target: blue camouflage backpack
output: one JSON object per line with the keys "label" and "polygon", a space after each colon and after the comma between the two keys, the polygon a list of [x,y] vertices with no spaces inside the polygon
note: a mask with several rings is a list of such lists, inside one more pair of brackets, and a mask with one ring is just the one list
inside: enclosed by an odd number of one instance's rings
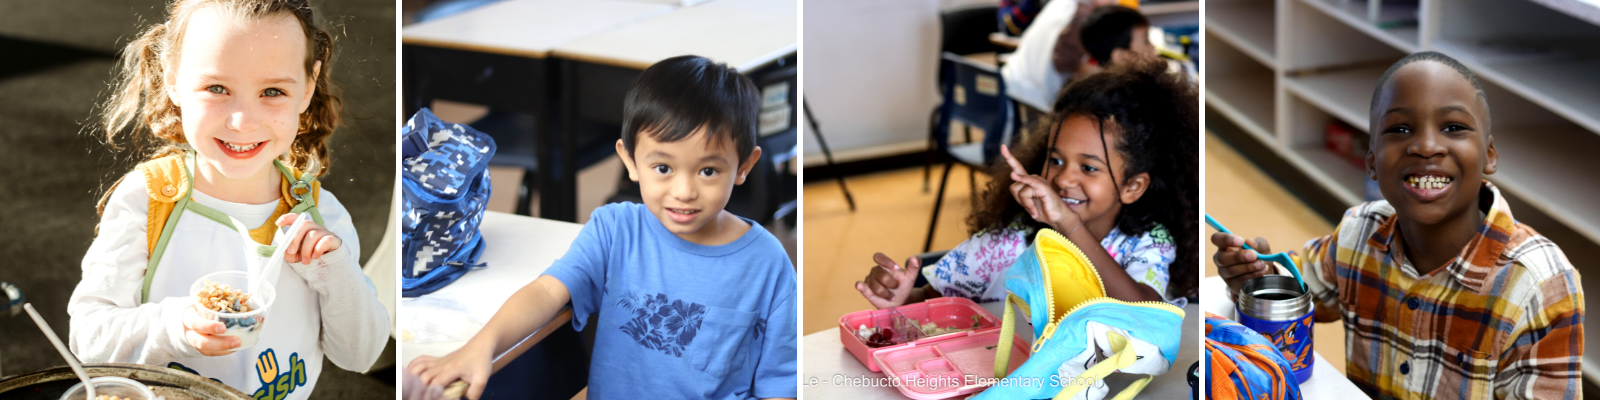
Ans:
{"label": "blue camouflage backpack", "polygon": [[486,266],[478,261],[486,244],[478,231],[492,190],[486,167],[497,149],[492,138],[466,125],[443,122],[423,107],[401,128],[402,152],[401,173],[403,188],[401,228],[402,260],[402,293],[404,297],[415,297],[431,293],[458,279],[471,269]]}

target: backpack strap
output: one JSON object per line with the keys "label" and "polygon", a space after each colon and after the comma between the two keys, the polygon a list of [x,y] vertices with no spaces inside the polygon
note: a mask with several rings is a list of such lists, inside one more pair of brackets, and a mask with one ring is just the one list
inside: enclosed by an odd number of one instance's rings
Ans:
{"label": "backpack strap", "polygon": [[276,231],[275,220],[283,214],[309,212],[315,223],[326,226],[316,205],[320,195],[320,182],[314,177],[315,166],[304,173],[284,165],[278,160],[273,160],[274,167],[285,177],[280,186],[280,202],[273,215],[260,227],[250,228],[224,213],[193,201],[192,196],[195,164],[195,153],[191,150],[183,154],[164,157],[141,164],[136,168],[144,174],[150,199],[147,223],[147,237],[149,260],[141,289],[141,302],[148,302],[149,292],[154,276],[177,223],[186,210],[233,229],[241,234],[246,242],[256,244],[252,249],[255,253],[265,256],[270,255],[277,247],[269,245]]}
{"label": "backpack strap", "polygon": [[[1067,382],[1054,398],[1058,400],[1070,399],[1076,396],[1095,382],[1099,382],[1113,372],[1133,365],[1138,357],[1129,345],[1130,339],[1116,332],[1108,331],[1106,333],[1113,354]],[[1131,383],[1115,396],[1114,400],[1130,400],[1138,393],[1154,378],[1152,374]]]}
{"label": "backpack strap", "polygon": [[182,215],[183,205],[191,201],[189,194],[193,186],[192,176],[187,167],[193,163],[193,152],[186,152],[183,156],[175,155],[159,158],[141,164],[136,168],[145,175],[147,189],[150,198],[147,225],[147,238],[149,259],[141,288],[141,303],[148,302],[149,291],[156,269],[160,262],[173,230]]}

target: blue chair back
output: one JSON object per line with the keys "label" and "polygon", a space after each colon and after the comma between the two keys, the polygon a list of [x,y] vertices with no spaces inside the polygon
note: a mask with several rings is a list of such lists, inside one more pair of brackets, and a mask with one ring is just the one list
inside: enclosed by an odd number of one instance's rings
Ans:
{"label": "blue chair back", "polygon": [[979,64],[954,53],[946,52],[942,54],[941,65],[944,75],[941,81],[942,103],[940,107],[940,117],[933,136],[940,152],[947,152],[949,148],[949,129],[952,121],[960,121],[968,126],[980,128],[985,132],[983,150],[985,165],[998,157],[1000,145],[1009,142],[1012,133],[1011,124],[1015,112],[1012,100],[1007,96],[1004,81],[994,67]]}

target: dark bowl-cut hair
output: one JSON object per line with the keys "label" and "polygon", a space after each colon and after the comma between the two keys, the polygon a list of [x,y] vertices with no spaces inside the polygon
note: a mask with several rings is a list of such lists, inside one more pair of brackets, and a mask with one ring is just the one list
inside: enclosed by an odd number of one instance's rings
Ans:
{"label": "dark bowl-cut hair", "polygon": [[689,138],[697,129],[706,128],[708,144],[725,137],[734,143],[739,159],[735,162],[743,162],[755,149],[757,137],[757,122],[760,109],[760,99],[753,81],[728,65],[698,56],[686,55],[665,59],[645,69],[633,83],[625,97],[622,136],[625,148],[632,156],[641,131],[660,142],[675,142]]}
{"label": "dark bowl-cut hair", "polygon": [[1117,49],[1130,49],[1135,28],[1146,28],[1150,26],[1149,20],[1138,11],[1124,6],[1110,5],[1094,9],[1081,28],[1080,35],[1083,47],[1096,62],[1103,66],[1109,66],[1113,52]]}

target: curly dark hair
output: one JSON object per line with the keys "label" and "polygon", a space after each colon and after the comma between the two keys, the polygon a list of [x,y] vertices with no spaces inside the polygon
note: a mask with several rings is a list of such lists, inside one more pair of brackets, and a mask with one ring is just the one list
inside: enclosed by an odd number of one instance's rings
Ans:
{"label": "curly dark hair", "polygon": [[[1117,150],[1127,161],[1121,173],[1112,173],[1113,184],[1138,173],[1149,173],[1149,186],[1140,199],[1131,204],[1125,204],[1116,218],[1116,228],[1130,235],[1146,233],[1158,224],[1166,228],[1176,248],[1176,259],[1169,267],[1169,297],[1193,297],[1196,293],[1199,245],[1198,228],[1198,90],[1183,74],[1167,72],[1166,63],[1153,61],[1114,66],[1103,72],[1083,77],[1066,86],[1059,94],[1050,118],[1031,129],[1032,134],[1019,134],[1013,154],[1031,174],[1040,174],[1060,124],[1073,114],[1093,117],[1101,128],[1102,145]],[[1027,218],[1025,209],[1013,199],[1008,187],[1014,182],[1009,176],[1010,168],[1005,162],[995,162],[990,167],[993,178],[982,195],[982,206],[967,219],[971,233],[1002,229],[1016,223],[1039,228],[1049,228],[1044,224]],[[1106,130],[1115,130],[1114,143],[1106,143]]]}

